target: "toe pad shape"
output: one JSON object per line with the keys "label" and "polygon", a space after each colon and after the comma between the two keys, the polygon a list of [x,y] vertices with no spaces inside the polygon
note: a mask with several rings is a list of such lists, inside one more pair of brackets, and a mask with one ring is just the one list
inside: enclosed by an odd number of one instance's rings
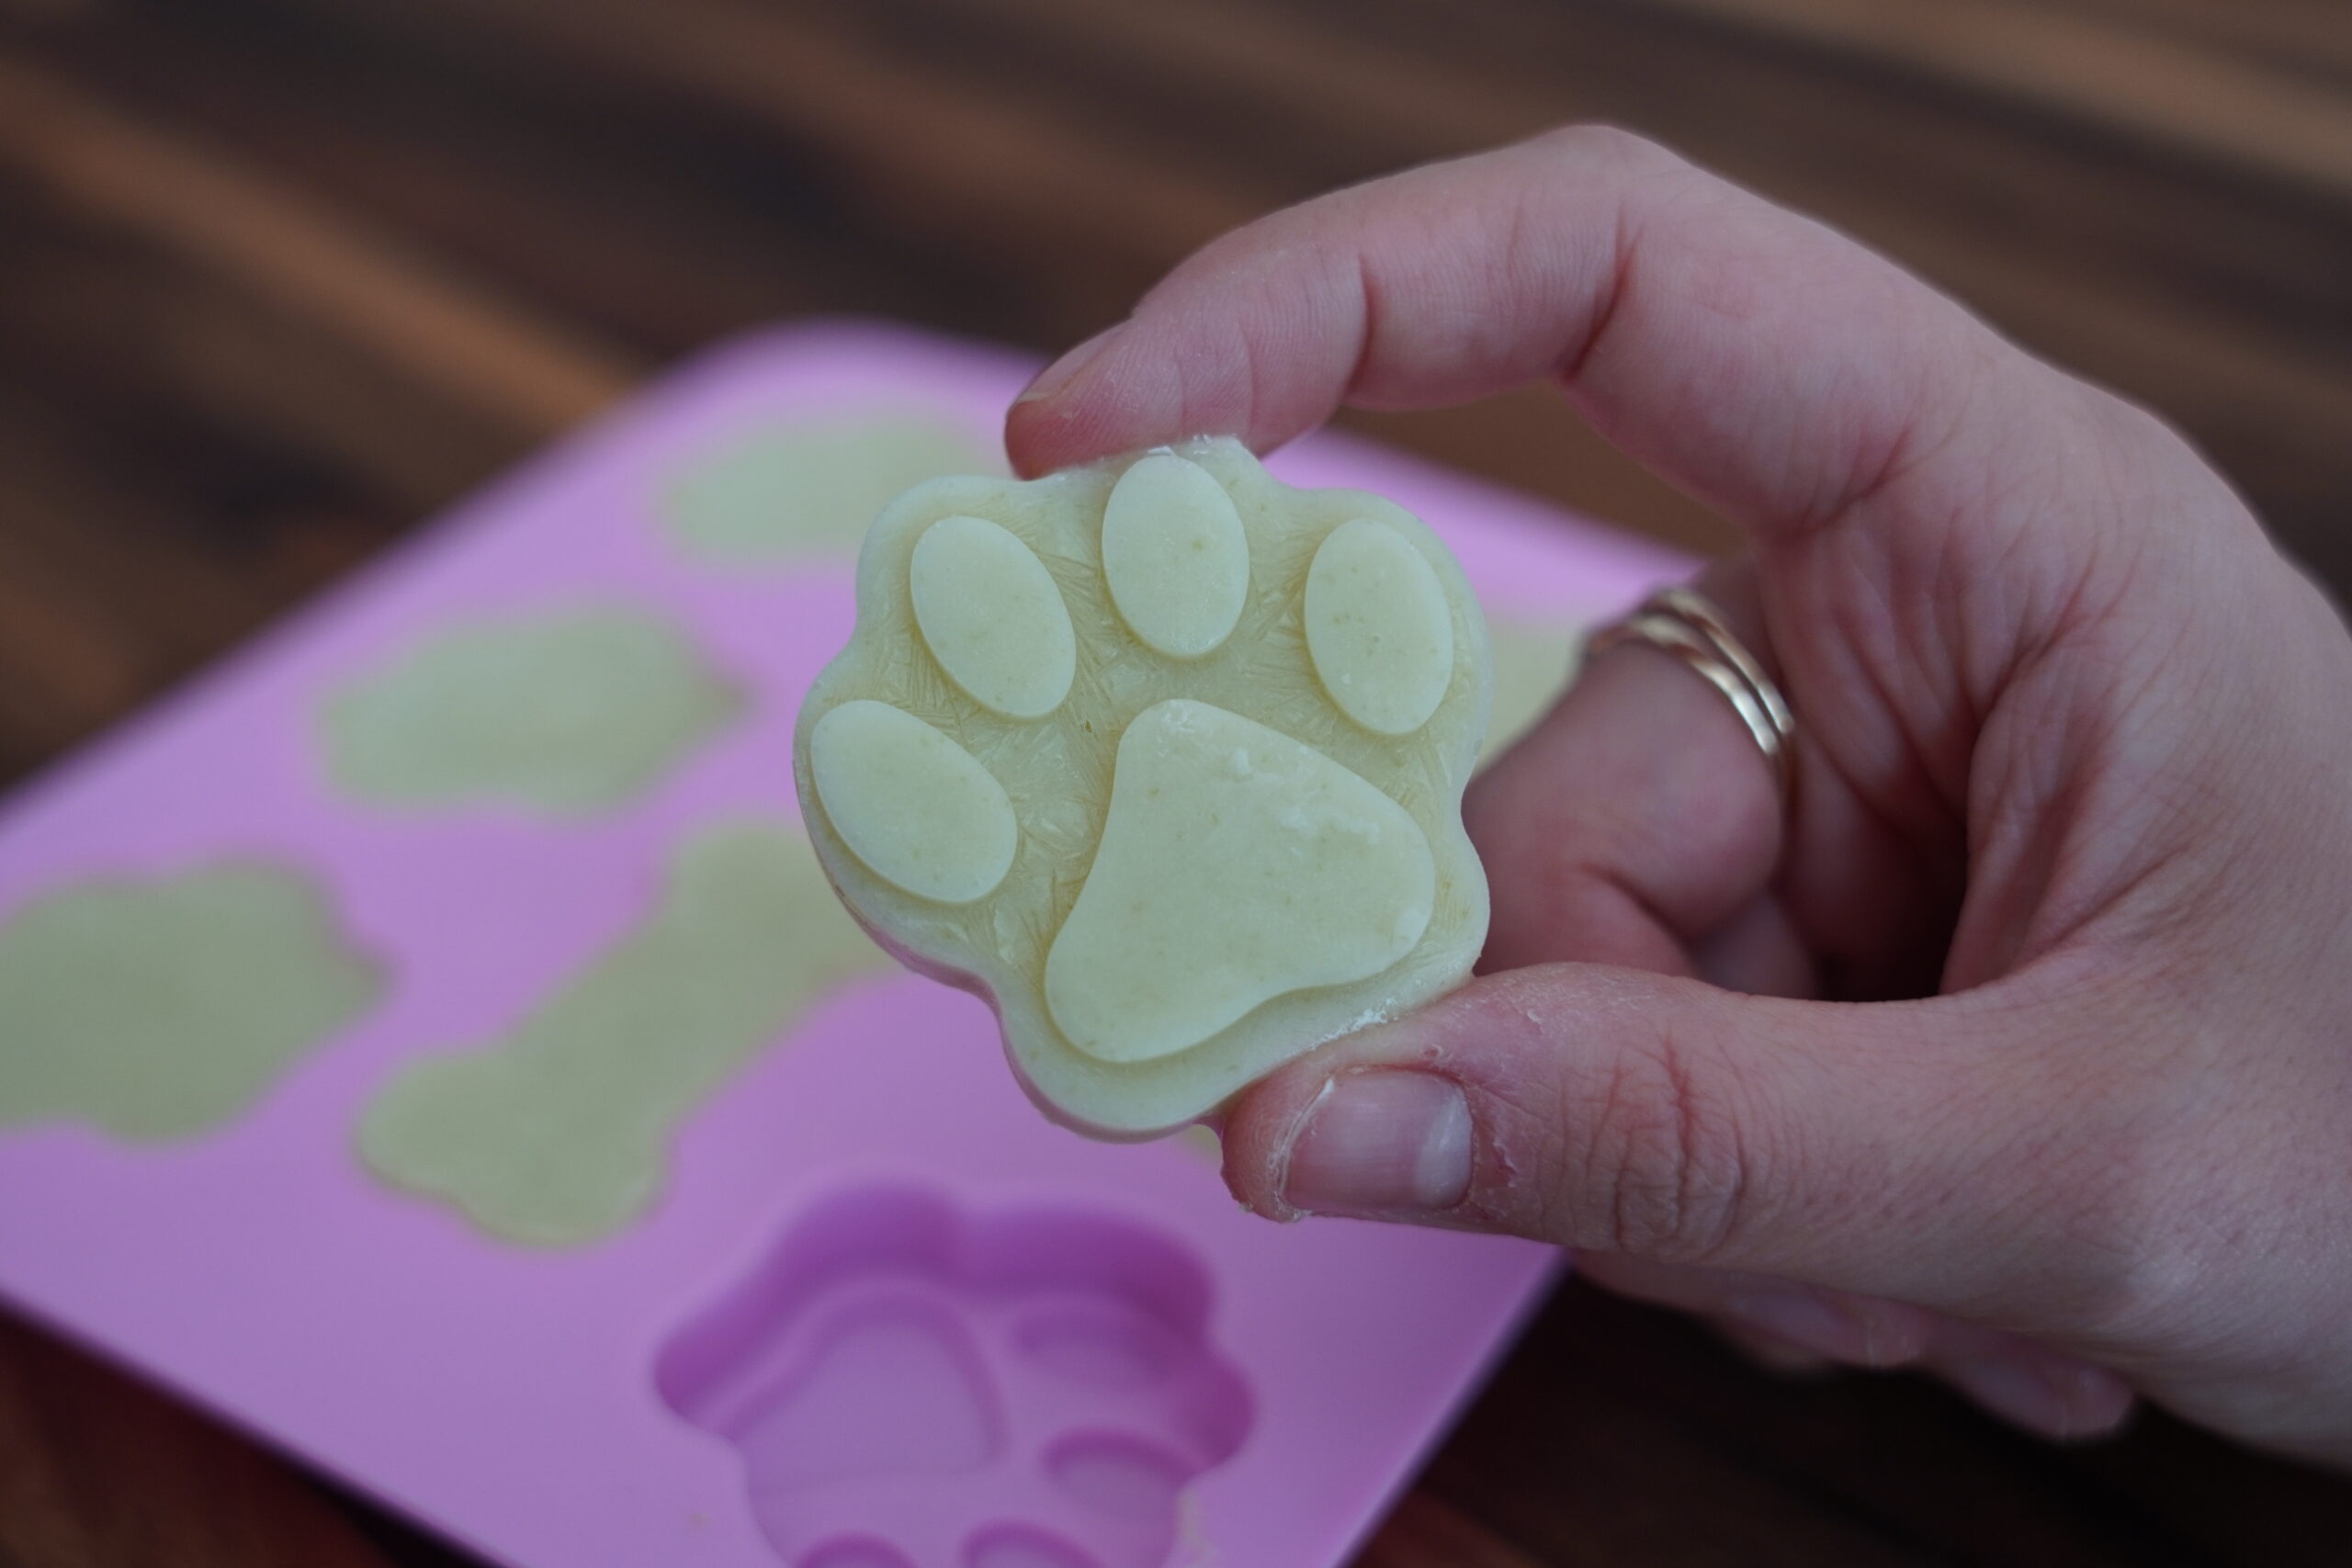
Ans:
{"label": "toe pad shape", "polygon": [[904,891],[938,903],[958,906],[985,897],[1003,881],[1018,845],[1018,823],[1004,788],[972,755],[941,730],[886,703],[858,699],[842,704],[823,716],[809,737],[809,757],[818,795],[837,833],[865,866]]}
{"label": "toe pad shape", "polygon": [[1172,453],[1154,453],[1136,461],[1114,487],[1105,508],[1102,538],[1103,573],[1119,614],[1140,640],[1160,654],[1189,660],[1212,652],[1230,637],[1244,608],[1250,578],[1249,543],[1233,502],[1215,478],[1200,466]]}
{"label": "toe pad shape", "polygon": [[1023,719],[1041,717],[1058,707],[1069,690],[1075,668],[1075,637],[1067,609],[1045,564],[1027,545],[1000,525],[972,516],[949,516],[933,525],[916,544],[910,569],[911,597],[922,636],[948,675],[974,699],[996,713]]}
{"label": "toe pad shape", "polygon": [[1426,558],[1403,536],[1383,523],[1355,518],[1335,528],[1317,549],[1304,592],[1306,639],[1319,678],[1333,702],[1354,721],[1379,735],[1404,736],[1418,730],[1431,717],[1451,684],[1454,661],[1452,615],[1442,589]]}

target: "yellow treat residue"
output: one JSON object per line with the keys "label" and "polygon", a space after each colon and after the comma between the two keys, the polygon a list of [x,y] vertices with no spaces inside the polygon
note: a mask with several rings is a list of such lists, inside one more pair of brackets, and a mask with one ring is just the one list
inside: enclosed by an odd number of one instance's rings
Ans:
{"label": "yellow treat residue", "polygon": [[1037,1098],[1073,1125],[1114,1136],[1161,1133],[1199,1116],[1272,1067],[1324,1040],[1411,1008],[1466,978],[1486,931],[1486,879],[1460,823],[1460,803],[1487,720],[1493,675],[1484,620],[1457,563],[1425,524],[1363,491],[1299,491],[1276,481],[1236,441],[1193,442],[1028,481],[950,478],[915,488],[879,516],[860,556],[857,630],[806,700],[795,747],[797,779],[816,850],[860,919],[935,968],[974,976],[996,1002],[1012,1057]]}
{"label": "yellow treat residue", "polygon": [[320,888],[291,867],[255,862],[222,863],[162,878],[84,883],[38,897],[0,922],[0,1126],[62,1121],[85,1122],[124,1139],[147,1142],[186,1137],[222,1124],[254,1103],[299,1057],[324,1043],[374,1005],[385,985],[378,967],[345,938]]}
{"label": "yellow treat residue", "polygon": [[653,1202],[663,1179],[670,1141],[681,1123],[730,1075],[838,984],[888,962],[834,900],[803,835],[789,826],[743,822],[704,830],[675,856],[661,902],[645,921],[502,1036],[475,1048],[411,1062],[366,1110],[358,1139],[367,1166],[388,1183],[453,1204],[482,1229],[514,1242],[560,1247],[589,1242],[623,1227]]}

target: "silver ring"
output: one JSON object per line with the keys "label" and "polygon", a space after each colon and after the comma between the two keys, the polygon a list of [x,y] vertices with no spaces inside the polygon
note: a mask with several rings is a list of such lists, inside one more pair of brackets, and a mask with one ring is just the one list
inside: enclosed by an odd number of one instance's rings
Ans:
{"label": "silver ring", "polygon": [[1776,682],[1731,629],[1723,613],[1701,595],[1687,588],[1671,588],[1653,595],[1628,616],[1594,633],[1588,645],[1589,658],[1624,643],[1639,641],[1678,657],[1727,700],[1770,766],[1784,812],[1794,798],[1794,716]]}

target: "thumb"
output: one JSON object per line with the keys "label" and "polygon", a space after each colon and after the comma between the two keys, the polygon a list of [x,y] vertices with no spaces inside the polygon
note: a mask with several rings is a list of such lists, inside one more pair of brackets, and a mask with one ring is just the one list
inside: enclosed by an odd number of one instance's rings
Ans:
{"label": "thumb", "polygon": [[1558,963],[1487,976],[1408,1018],[1332,1043],[1246,1091],[1224,1122],[1227,1180],[1245,1205],[1273,1217],[1318,1213],[1495,1231],[1654,1262],[1744,1270],[1973,1314],[2044,1313],[2053,1291],[2098,1286],[2064,1279],[2079,1218],[2051,1198],[2095,1199],[2094,1122],[2082,1110],[2082,1071],[2052,1061],[2038,1041],[2086,1035],[2058,1027],[2025,976],[1961,995],[1878,1005],[1822,1003],[1736,995],[1689,979]]}

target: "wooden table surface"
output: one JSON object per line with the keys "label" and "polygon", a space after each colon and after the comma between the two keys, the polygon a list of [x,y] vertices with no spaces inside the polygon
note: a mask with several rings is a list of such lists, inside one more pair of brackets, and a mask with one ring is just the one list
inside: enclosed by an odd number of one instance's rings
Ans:
{"label": "wooden table surface", "polygon": [[[1232,222],[1333,184],[1583,117],[1628,123],[1859,234],[1958,292],[2018,337],[2161,409],[2222,463],[2289,545],[2340,588],[2352,584],[2352,17],[2344,0],[0,0],[0,782],[53,759],[369,558],[434,511],[702,342],[807,311],[877,313],[1048,349],[1107,323],[1161,268]],[[2352,1484],[2256,1457],[2156,1417],[2114,1442],[2063,1451],[2009,1434],[1920,1381],[1855,1376],[1785,1382],[1746,1365],[1691,1325],[1571,1285],[1554,1302],[1362,1559],[1378,1565],[2342,1564],[2352,1560]],[[28,1327],[0,1322],[0,1564],[9,1568],[340,1568],[466,1561]],[[1725,545],[1725,525],[1604,450],[1545,395],[1440,414],[1353,420],[1383,436],[1704,549]]]}

